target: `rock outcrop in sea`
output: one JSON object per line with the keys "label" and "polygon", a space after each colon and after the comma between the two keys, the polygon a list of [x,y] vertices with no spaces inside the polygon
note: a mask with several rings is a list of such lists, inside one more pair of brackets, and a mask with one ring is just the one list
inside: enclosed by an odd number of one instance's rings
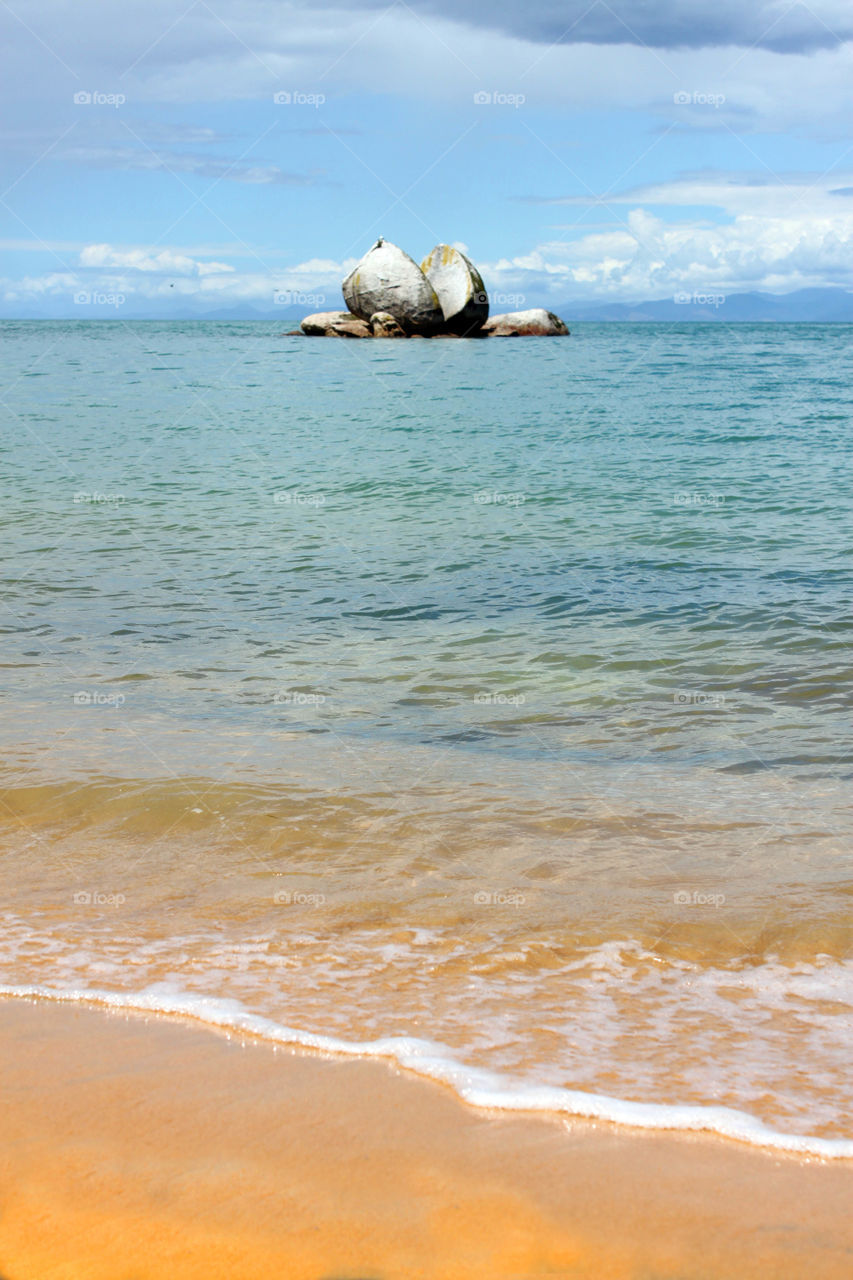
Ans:
{"label": "rock outcrop in sea", "polygon": [[373,337],[371,327],[367,322],[356,317],[351,312],[331,311],[313,314],[305,318],[301,323],[302,332],[310,336],[330,336],[354,338]]}
{"label": "rock outcrop in sea", "polygon": [[533,309],[489,317],[488,297],[479,271],[463,252],[447,244],[438,244],[419,265],[401,249],[380,237],[343,282],[342,289],[348,312],[324,312],[306,317],[300,325],[305,335],[356,338],[568,336],[569,330],[560,318],[545,309]]}
{"label": "rock outcrop in sea", "polygon": [[554,313],[542,308],[535,308],[522,311],[497,315],[488,320],[483,327],[483,331],[489,336],[569,336],[569,331],[564,322]]}

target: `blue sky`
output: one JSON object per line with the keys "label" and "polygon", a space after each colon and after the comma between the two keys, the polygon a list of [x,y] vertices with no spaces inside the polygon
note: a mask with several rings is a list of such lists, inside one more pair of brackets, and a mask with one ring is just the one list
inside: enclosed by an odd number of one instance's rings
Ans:
{"label": "blue sky", "polygon": [[0,306],[3,314],[87,314],[124,307],[124,314],[249,305],[268,310],[278,298],[316,309],[341,306],[339,280],[381,233],[419,259],[439,240],[463,245],[481,268],[496,310],[504,298],[557,305],[579,300],[627,301],[696,292],[786,291],[822,285],[853,287],[853,11],[848,0],[815,0],[811,5],[720,0],[527,0],[422,0],[286,3],[282,0],[124,0],[120,6],[85,0],[4,0],[0,12],[4,54],[0,237]]}

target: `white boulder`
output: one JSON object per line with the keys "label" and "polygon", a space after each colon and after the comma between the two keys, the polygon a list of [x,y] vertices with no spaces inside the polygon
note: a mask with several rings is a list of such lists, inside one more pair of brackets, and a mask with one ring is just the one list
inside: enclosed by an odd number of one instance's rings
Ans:
{"label": "white boulder", "polygon": [[429,334],[440,330],[444,324],[442,308],[432,287],[417,264],[400,248],[380,238],[343,282],[342,288],[344,299],[351,313],[368,322],[375,313],[388,313],[409,333]]}
{"label": "white boulder", "polygon": [[438,244],[422,262],[421,269],[436,293],[442,309],[446,328],[453,333],[464,334],[479,329],[489,318],[489,304],[483,281],[477,269],[462,252],[446,244]]}

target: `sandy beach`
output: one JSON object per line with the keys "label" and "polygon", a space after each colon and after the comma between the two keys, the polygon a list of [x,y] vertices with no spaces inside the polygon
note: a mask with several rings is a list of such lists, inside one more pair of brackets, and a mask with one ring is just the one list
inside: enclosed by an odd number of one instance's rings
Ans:
{"label": "sandy beach", "polygon": [[588,1122],[476,1112],[443,1087],[375,1061],[336,1059],[218,1033],[188,1022],[19,1000],[0,1001],[3,1132],[0,1270],[4,1280],[253,1280],[279,1275],[298,1280],[456,1280],[565,1277],[647,1280],[746,1280],[750,1277],[833,1280],[849,1274],[853,1237],[850,1219],[851,1171],[847,1162],[802,1161],[706,1136],[641,1132]]}

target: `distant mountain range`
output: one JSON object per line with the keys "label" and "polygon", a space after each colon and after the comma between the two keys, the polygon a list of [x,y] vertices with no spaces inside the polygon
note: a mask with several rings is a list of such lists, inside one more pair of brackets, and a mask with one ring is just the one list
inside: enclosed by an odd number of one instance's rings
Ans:
{"label": "distant mountain range", "polygon": [[[569,322],[699,322],[703,323],[762,322],[830,322],[853,323],[853,292],[839,288],[812,288],[781,295],[753,292],[725,295],[720,291],[707,290],[681,294],[674,298],[627,303],[582,302],[568,300],[558,304],[528,296],[524,306],[545,306]],[[166,307],[160,302],[132,299],[120,306],[75,305],[68,300],[55,299],[27,305],[0,302],[0,319],[191,320],[237,322],[256,321],[281,324],[283,330],[294,329],[311,308],[297,306],[258,307],[247,304],[207,311],[185,304]],[[337,301],[331,298],[323,309],[336,309]],[[504,308],[492,307],[493,313]]]}
{"label": "distant mountain range", "polygon": [[631,303],[565,303],[552,309],[569,321],[638,322],[648,321],[683,322],[834,322],[853,323],[853,292],[838,288],[811,288],[780,295],[757,292],[724,295],[721,290],[685,293],[669,299]]}

